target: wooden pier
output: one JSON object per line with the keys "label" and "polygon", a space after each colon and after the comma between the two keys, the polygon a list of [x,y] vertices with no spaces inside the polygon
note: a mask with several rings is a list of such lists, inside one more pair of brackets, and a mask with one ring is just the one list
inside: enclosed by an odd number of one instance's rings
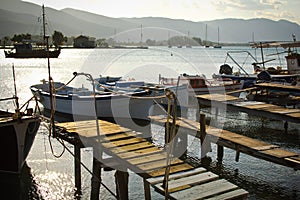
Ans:
{"label": "wooden pier", "polygon": [[[128,199],[128,174],[127,170],[131,170],[143,178],[145,199],[151,199],[150,185],[158,192],[163,195],[167,195],[167,199],[246,199],[248,192],[208,171],[201,167],[195,168],[191,165],[159,148],[147,140],[141,137],[140,133],[131,130],[112,123],[100,120],[97,123],[101,131],[97,131],[96,120],[92,121],[86,121],[63,123],[57,123],[56,126],[58,137],[74,145],[75,159],[75,184],[79,191],[81,187],[80,176],[80,148],[89,147],[93,147],[93,153],[98,156],[94,158],[91,199],[98,199],[101,179],[101,167],[111,167],[116,169],[116,195],[118,199]],[[168,180],[168,187],[163,187],[165,178],[165,174],[167,170],[170,174]],[[103,159],[99,156],[103,151],[111,157]],[[167,165],[167,161],[171,155],[171,165]],[[167,192],[164,188],[168,188]]]}
{"label": "wooden pier", "polygon": [[[227,147],[236,151],[236,161],[240,160],[239,159],[240,153],[244,153],[254,157],[275,163],[285,166],[290,167],[296,170],[300,170],[300,155],[294,152],[288,151],[283,149],[276,145],[274,145],[254,139],[238,134],[225,130],[206,125],[205,137],[202,133],[201,135],[201,126],[199,122],[198,122],[183,118],[179,118],[176,122],[176,125],[181,128],[182,131],[178,134],[188,134],[192,133],[197,132],[195,136],[199,138],[206,138],[206,141],[216,143],[218,146],[218,159],[222,161],[223,153],[223,147]],[[151,116],[150,118],[156,123],[163,125],[167,122],[166,118],[162,116]]]}
{"label": "wooden pier", "polygon": [[206,94],[204,95],[200,95],[196,96],[200,105],[210,106],[219,109],[225,109],[243,112],[247,113],[250,115],[254,115],[286,122],[300,123],[300,109],[287,108],[280,106],[262,102],[245,100],[240,98],[229,95],[223,94]]}

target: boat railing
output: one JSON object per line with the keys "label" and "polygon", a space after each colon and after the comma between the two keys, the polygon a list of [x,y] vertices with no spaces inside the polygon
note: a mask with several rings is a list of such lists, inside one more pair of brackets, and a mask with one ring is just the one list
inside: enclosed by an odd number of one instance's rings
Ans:
{"label": "boat railing", "polygon": [[[243,71],[246,75],[249,75],[247,71],[244,68],[244,66],[249,57],[252,59],[254,64],[259,64],[259,63],[255,57],[248,51],[244,50],[239,50],[241,51],[228,51],[224,63],[226,63],[228,58],[229,58],[238,66],[239,70]],[[242,66],[239,62],[236,61],[232,55],[233,54],[241,54],[244,53],[246,54],[246,57],[243,63],[242,62]]]}

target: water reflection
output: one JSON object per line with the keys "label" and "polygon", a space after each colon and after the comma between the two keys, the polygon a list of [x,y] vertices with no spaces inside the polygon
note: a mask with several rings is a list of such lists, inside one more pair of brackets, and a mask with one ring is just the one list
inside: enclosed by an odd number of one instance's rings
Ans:
{"label": "water reflection", "polygon": [[1,200],[3,197],[12,200],[22,200],[43,199],[42,195],[39,193],[39,189],[38,185],[35,180],[33,175],[31,173],[31,168],[25,163],[23,168],[21,172],[21,174],[13,174],[1,173],[0,176],[0,188]]}

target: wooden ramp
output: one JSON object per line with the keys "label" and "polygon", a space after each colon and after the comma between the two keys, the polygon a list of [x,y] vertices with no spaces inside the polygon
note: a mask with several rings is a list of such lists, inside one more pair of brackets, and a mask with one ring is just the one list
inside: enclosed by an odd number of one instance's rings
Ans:
{"label": "wooden ramp", "polygon": [[[111,157],[109,164],[106,160],[99,161],[111,167],[116,166],[131,170],[141,176],[144,180],[145,194],[145,199],[150,199],[150,191],[148,187],[151,185],[158,192],[163,195],[166,193],[162,185],[167,165],[167,153],[150,142],[145,139],[138,133],[109,122],[98,120],[100,131],[97,135],[95,121],[85,121],[55,124],[59,132],[59,137],[76,145],[74,141],[74,135],[82,141],[84,147],[92,146],[94,151],[103,151]],[[201,167],[195,168],[189,164],[178,158],[173,157],[170,166],[170,171],[168,193],[170,199],[246,199],[248,192],[229,182],[220,178],[215,174]]]}
{"label": "wooden ramp", "polygon": [[246,101],[240,98],[229,95],[219,94],[206,94],[204,95],[197,95],[196,97],[201,105],[210,106],[217,108],[239,111],[248,113],[250,115],[254,115],[282,121],[287,121],[295,123],[300,123],[300,109],[285,108],[281,106],[274,105],[256,101]]}
{"label": "wooden ramp", "polygon": [[[214,142],[219,145],[230,148],[236,150],[237,154],[236,160],[238,161],[239,153],[241,152],[257,158],[272,162],[299,170],[300,170],[300,155],[294,152],[288,151],[283,149],[278,146],[254,139],[238,134],[225,130],[220,129],[210,126],[206,126],[206,137],[208,137],[209,141]],[[196,131],[200,133],[200,123],[195,121],[190,120],[183,118],[179,118],[176,122],[179,127],[183,129],[188,130],[184,133],[192,133]],[[149,116],[153,121],[162,125],[166,124],[166,118],[162,116]],[[198,137],[200,134],[195,135]]]}

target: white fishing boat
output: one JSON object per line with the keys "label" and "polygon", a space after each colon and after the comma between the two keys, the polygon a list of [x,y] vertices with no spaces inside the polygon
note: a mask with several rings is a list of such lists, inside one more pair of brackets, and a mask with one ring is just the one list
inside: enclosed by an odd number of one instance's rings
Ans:
{"label": "white fishing boat", "polygon": [[[153,104],[153,99],[144,97],[148,97],[148,92],[144,90],[127,92],[113,91],[100,91],[94,92],[86,88],[78,88],[67,86],[63,83],[59,82],[54,82],[53,85],[55,91],[53,95],[54,96],[53,107],[54,112],[70,115],[74,118],[93,118],[96,116],[99,118],[107,118],[111,119],[120,118],[126,118],[142,120],[148,120],[149,113]],[[43,83],[34,85],[30,87],[33,94],[38,98],[39,102],[43,105],[44,109],[51,110],[51,104],[49,88],[49,82],[44,81]]]}
{"label": "white fishing boat", "polygon": [[[153,83],[137,80],[132,79],[130,80],[122,80],[122,79],[112,82],[114,81],[109,81],[105,83],[100,81],[103,80],[102,77],[94,80],[99,81],[96,85],[97,90],[101,91],[132,92],[136,92],[147,91],[149,96],[153,97],[153,99],[157,99],[155,101],[160,104],[165,105],[167,104],[167,98],[165,97],[166,91],[166,90],[170,90],[171,91],[176,95],[178,102],[178,107],[185,108],[189,107],[188,96],[188,89],[186,84],[176,85],[165,85]],[[158,97],[162,97],[163,98],[158,98]]]}
{"label": "white fishing boat", "polygon": [[188,85],[189,96],[191,96],[210,93],[221,93],[228,92],[236,90],[241,89],[242,85],[240,82],[236,82],[230,79],[208,79],[203,75],[194,75],[182,74],[178,77],[180,78],[159,77],[159,83],[163,85],[170,86],[172,86],[184,84]]}

